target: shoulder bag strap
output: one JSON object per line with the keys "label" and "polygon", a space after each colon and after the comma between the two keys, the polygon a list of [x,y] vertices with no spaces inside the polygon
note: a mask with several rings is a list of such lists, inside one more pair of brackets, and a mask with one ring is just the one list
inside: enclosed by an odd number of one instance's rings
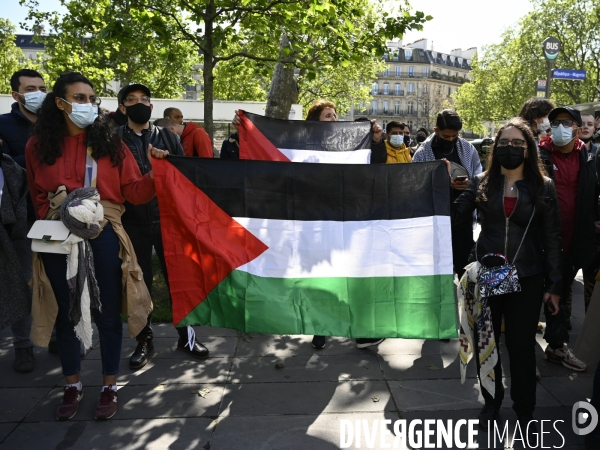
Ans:
{"label": "shoulder bag strap", "polygon": [[513,259],[513,265],[515,260],[516,260],[521,247],[524,241],[524,239],[531,223],[533,218],[535,214],[535,211],[536,209],[534,205],[533,211],[523,236],[518,248]]}

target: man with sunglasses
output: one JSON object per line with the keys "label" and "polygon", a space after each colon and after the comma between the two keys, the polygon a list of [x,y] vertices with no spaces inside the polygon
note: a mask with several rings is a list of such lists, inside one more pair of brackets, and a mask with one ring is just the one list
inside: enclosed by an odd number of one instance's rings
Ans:
{"label": "man with sunglasses", "polygon": [[544,307],[547,323],[544,337],[548,343],[545,353],[549,361],[563,364],[567,368],[578,371],[586,371],[586,364],[575,357],[568,346],[570,325],[572,284],[578,270],[589,265],[593,261],[595,254],[594,248],[595,214],[597,207],[597,181],[595,167],[595,156],[588,153],[584,143],[578,137],[581,131],[582,119],[579,111],[571,107],[554,108],[548,116],[551,127],[551,137],[541,141],[539,145],[540,157],[549,175],[555,182],[561,223],[563,252],[563,285],[560,302],[560,314],[552,315],[546,303]]}
{"label": "man with sunglasses", "polygon": [[[122,88],[118,95],[119,109],[128,119],[128,123],[119,128],[119,134],[134,156],[143,176],[152,169],[147,154],[149,144],[158,149],[168,150],[170,154],[183,156],[184,152],[174,133],[167,128],[154,126],[150,121],[153,108],[150,89],[142,84],[129,84]],[[164,259],[158,202],[156,197],[146,204],[140,205],[125,204],[126,210],[122,217],[122,223],[131,240],[148,289],[151,295],[153,280],[152,253],[154,249],[158,257],[165,280],[168,286],[168,274]],[[153,334],[150,314],[147,325],[136,338],[138,344],[130,359],[130,368],[136,370],[145,366],[149,358],[154,352]],[[177,349],[185,352],[190,356],[201,359],[207,358],[209,353],[207,348],[195,340],[191,326],[188,334],[188,327],[177,328],[179,335]]]}

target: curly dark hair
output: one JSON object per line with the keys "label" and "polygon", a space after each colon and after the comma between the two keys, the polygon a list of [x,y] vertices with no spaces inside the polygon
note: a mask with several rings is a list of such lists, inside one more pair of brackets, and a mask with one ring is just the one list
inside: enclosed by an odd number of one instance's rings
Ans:
{"label": "curly dark hair", "polygon": [[[67,125],[63,113],[56,105],[55,98],[65,98],[68,86],[81,81],[93,88],[93,84],[79,72],[68,72],[61,75],[54,84],[52,92],[48,93],[38,112],[33,134],[37,138],[36,151],[41,161],[46,164],[53,165],[62,154],[63,141],[67,133]],[[111,125],[111,121],[106,114],[100,114],[94,123],[87,128],[87,135],[88,145],[93,148],[92,157],[96,160],[105,156],[109,156],[114,166],[120,165],[124,158],[121,140],[116,131]]]}
{"label": "curly dark hair", "polygon": [[535,136],[538,134],[536,119],[538,119],[549,115],[549,114],[555,107],[553,102],[544,98],[533,97],[526,101],[523,105],[519,113],[519,117],[523,118],[528,124]]}
{"label": "curly dark hair", "polygon": [[326,108],[331,108],[337,113],[336,105],[332,101],[322,100],[317,100],[312,103],[310,107],[305,120],[310,121],[319,121],[320,116],[322,111]]}
{"label": "curly dark hair", "polygon": [[542,194],[544,183],[544,176],[547,175],[544,167],[538,155],[537,145],[532,132],[526,120],[520,117],[516,117],[508,121],[503,127],[498,130],[492,150],[488,156],[488,164],[487,169],[482,177],[477,196],[479,201],[484,201],[496,195],[503,189],[502,182],[501,165],[495,157],[495,148],[498,144],[504,130],[513,127],[519,129],[522,133],[527,144],[528,154],[524,162],[523,179],[526,184],[531,195],[536,199],[535,203],[538,210],[542,210],[544,206]]}

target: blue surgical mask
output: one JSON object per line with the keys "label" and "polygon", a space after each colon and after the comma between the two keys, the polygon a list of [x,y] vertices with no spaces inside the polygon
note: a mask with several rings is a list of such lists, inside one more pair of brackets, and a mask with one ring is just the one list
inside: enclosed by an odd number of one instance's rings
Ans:
{"label": "blue surgical mask", "polygon": [[560,147],[565,146],[571,142],[574,138],[573,133],[573,128],[569,127],[564,127],[561,123],[558,127],[554,127],[550,130],[552,130],[552,139],[553,143]]}
{"label": "blue surgical mask", "polygon": [[63,99],[61,99],[72,106],[72,112],[67,114],[74,124],[79,128],[84,129],[93,124],[98,116],[98,107],[91,104],[92,103],[81,104],[75,103],[71,103]]}
{"label": "blue surgical mask", "polygon": [[33,92],[27,92],[23,94],[24,100],[23,106],[29,111],[35,114],[41,106],[47,94],[44,92],[38,90]]}
{"label": "blue surgical mask", "polygon": [[394,147],[400,147],[404,142],[404,136],[402,135],[391,135],[389,140],[390,144]]}

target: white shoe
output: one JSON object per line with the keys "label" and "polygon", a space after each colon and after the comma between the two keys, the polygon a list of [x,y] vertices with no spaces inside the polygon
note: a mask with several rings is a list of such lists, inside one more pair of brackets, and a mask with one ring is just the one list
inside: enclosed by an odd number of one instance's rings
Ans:
{"label": "white shoe", "polygon": [[587,365],[576,357],[568,346],[565,343],[562,348],[553,349],[548,345],[545,351],[545,354],[549,360],[556,363],[560,363],[564,366],[575,371],[584,371],[587,369]]}

